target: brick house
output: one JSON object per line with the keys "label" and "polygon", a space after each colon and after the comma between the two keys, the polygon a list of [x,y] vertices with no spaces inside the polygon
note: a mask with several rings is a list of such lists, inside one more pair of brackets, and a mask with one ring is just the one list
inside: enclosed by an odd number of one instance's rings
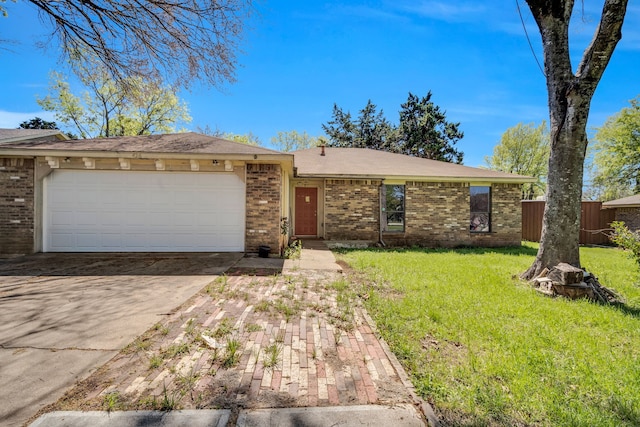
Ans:
{"label": "brick house", "polygon": [[606,202],[602,204],[602,209],[615,209],[615,221],[619,221],[624,222],[628,229],[636,232],[640,232],[640,193],[632,196]]}
{"label": "brick house", "polygon": [[293,155],[194,133],[80,140],[60,140],[55,136],[19,139],[6,137],[10,130],[0,132],[0,255],[42,252],[257,252],[260,244],[277,248],[284,244],[285,237],[281,233],[281,220],[286,211],[288,177],[292,174]]}
{"label": "brick house", "polygon": [[109,138],[71,141],[59,133],[39,134],[28,132],[16,137],[16,130],[0,130],[0,255],[46,252],[257,252],[260,245],[269,245],[276,254],[292,236],[320,238],[333,242],[354,241],[364,244],[447,246],[471,245],[482,246],[520,245],[521,236],[520,185],[531,178],[372,150],[343,148],[315,148],[288,154],[194,133]]}
{"label": "brick house", "polygon": [[474,246],[500,246],[521,245],[521,184],[527,182],[532,182],[532,178],[483,169],[367,149],[319,147],[295,152],[295,176],[291,179],[293,230],[294,235],[318,237],[330,241],[353,241],[369,244],[380,242],[392,246],[418,245],[435,247]]}

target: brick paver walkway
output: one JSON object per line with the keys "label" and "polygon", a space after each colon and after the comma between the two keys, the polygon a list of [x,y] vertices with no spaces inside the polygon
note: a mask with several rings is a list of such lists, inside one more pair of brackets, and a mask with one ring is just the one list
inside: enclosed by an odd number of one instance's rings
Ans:
{"label": "brick paver walkway", "polygon": [[[397,362],[389,359],[358,304],[358,299],[342,276],[336,273],[300,271],[284,275],[262,276],[240,275],[222,276],[118,355],[49,410],[104,409],[162,408],[249,408],[412,403],[410,392],[403,384],[395,368]],[[228,349],[235,346],[239,347],[235,354]]]}

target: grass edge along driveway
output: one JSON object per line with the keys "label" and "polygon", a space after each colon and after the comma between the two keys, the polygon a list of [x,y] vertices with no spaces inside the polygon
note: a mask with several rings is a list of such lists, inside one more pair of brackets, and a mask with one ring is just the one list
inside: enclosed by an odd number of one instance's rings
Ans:
{"label": "grass edge along driveway", "polygon": [[528,243],[519,248],[440,250],[418,249],[396,250],[345,250],[338,256],[354,269],[352,278],[365,298],[367,309],[376,322],[381,333],[407,370],[421,396],[431,402],[446,425],[472,426],[635,426],[640,425],[640,277],[637,266],[623,251],[613,248],[581,248],[583,267],[595,273],[603,284],[618,291],[626,300],[626,307],[601,306],[585,301],[570,301],[542,296],[516,277],[533,262],[538,245]]}

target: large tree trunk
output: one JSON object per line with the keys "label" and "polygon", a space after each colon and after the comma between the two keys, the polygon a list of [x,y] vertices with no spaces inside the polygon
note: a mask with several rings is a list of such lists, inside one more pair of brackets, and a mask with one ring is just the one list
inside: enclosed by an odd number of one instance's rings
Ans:
{"label": "large tree trunk", "polygon": [[568,104],[578,103],[579,105],[569,105],[567,116],[563,123],[552,123],[552,148],[549,160],[549,168],[547,197],[543,219],[542,235],[539,249],[536,259],[530,269],[522,275],[527,278],[535,277],[545,268],[554,266],[561,262],[565,262],[580,268],[579,242],[581,207],[581,199],[583,179],[583,168],[587,144],[586,128],[589,106],[580,96],[577,95],[568,100]]}
{"label": "large tree trunk", "polygon": [[551,267],[563,262],[580,267],[579,245],[580,218],[584,160],[587,146],[586,128],[591,100],[598,83],[621,36],[621,29],[626,11],[627,0],[605,0],[600,24],[590,45],[585,51],[577,72],[573,73],[569,53],[568,28],[574,4],[574,0],[526,0],[540,30],[543,44],[545,72],[547,84],[551,132],[551,149],[549,161],[547,200],[543,218],[542,234],[539,251],[533,264],[521,277],[528,279],[537,276],[544,268]]}

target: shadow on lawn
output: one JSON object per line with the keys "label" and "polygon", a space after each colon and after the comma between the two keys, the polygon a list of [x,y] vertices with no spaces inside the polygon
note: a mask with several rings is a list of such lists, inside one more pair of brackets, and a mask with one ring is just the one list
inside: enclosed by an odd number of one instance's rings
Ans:
{"label": "shadow on lawn", "polygon": [[640,308],[631,306],[627,306],[629,305],[623,303],[612,306],[614,309],[618,310],[622,313],[626,315],[640,319]]}

